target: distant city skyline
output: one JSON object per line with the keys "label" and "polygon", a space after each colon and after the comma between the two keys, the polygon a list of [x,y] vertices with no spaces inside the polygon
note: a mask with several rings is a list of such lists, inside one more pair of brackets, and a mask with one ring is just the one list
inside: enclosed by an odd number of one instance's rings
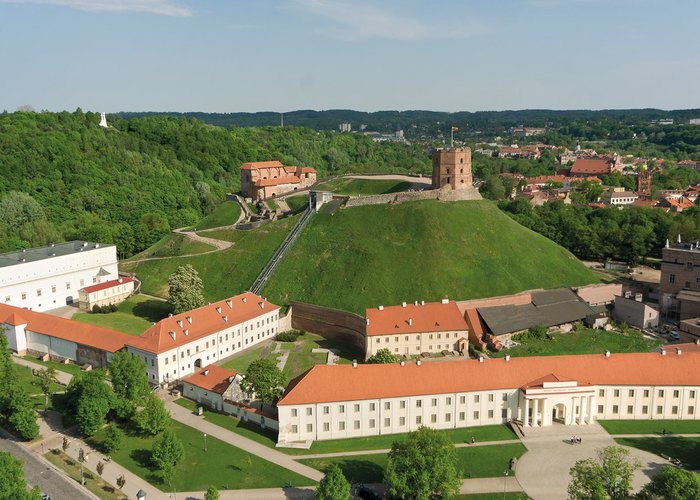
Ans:
{"label": "distant city skyline", "polygon": [[697,36],[700,2],[689,0],[472,0],[440,0],[433,2],[414,0],[260,0],[256,2],[201,0],[0,0],[1,51],[0,108],[11,112],[24,105],[50,110],[132,111],[281,112],[304,109],[479,111],[517,109],[603,109],[648,108],[675,109],[700,108],[700,40]]}

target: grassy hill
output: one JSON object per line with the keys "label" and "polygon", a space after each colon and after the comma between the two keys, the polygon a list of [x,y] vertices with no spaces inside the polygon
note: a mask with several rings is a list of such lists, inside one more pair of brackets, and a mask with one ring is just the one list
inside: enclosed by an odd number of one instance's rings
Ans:
{"label": "grassy hill", "polygon": [[529,289],[579,285],[598,281],[597,276],[581,264],[571,253],[544,237],[520,225],[487,201],[443,203],[432,200],[394,205],[378,205],[339,210],[333,215],[316,214],[269,282],[263,294],[275,303],[286,304],[291,300],[299,300],[363,313],[366,307],[418,300],[438,300],[446,295],[457,300],[513,293]]}

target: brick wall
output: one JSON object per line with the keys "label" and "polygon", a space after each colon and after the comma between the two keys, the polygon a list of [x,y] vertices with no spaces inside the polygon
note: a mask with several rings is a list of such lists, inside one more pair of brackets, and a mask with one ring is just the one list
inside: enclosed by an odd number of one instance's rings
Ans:
{"label": "brick wall", "polygon": [[394,193],[356,197],[350,198],[346,203],[345,207],[355,207],[360,206],[407,202],[412,201],[429,200],[452,201],[477,200],[483,199],[476,188],[472,187],[466,189],[458,190],[444,189]]}
{"label": "brick wall", "polygon": [[301,330],[317,334],[330,340],[335,340],[350,343],[363,353],[366,353],[366,319],[353,313],[300,302],[293,302],[291,304],[292,327]]}

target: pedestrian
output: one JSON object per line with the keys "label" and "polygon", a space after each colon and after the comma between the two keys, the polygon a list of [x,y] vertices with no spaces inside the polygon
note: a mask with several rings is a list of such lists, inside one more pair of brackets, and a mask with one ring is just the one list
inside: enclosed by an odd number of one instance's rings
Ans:
{"label": "pedestrian", "polygon": [[475,437],[472,436],[471,441],[472,444],[476,443],[475,442]]}

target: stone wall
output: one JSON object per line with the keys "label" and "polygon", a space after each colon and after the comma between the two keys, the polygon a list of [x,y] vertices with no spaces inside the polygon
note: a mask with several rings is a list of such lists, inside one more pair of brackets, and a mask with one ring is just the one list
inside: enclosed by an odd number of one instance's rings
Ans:
{"label": "stone wall", "polygon": [[472,187],[471,188],[459,190],[444,189],[394,193],[375,195],[355,197],[350,198],[346,203],[345,207],[351,207],[395,203],[400,203],[412,201],[429,200],[452,201],[477,200],[483,199],[476,188]]}
{"label": "stone wall", "polygon": [[317,334],[327,339],[351,343],[366,356],[367,347],[366,328],[366,319],[353,313],[300,302],[291,302],[292,327],[301,330]]}

